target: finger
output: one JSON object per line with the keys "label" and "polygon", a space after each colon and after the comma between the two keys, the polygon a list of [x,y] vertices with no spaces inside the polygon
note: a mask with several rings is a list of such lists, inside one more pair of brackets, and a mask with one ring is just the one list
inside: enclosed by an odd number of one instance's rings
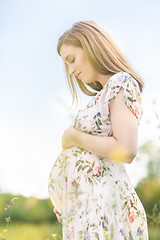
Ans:
{"label": "finger", "polygon": [[62,223],[62,217],[57,217],[58,221],[58,222]]}
{"label": "finger", "polygon": [[60,213],[56,213],[57,220],[59,218],[61,218],[61,214]]}
{"label": "finger", "polygon": [[57,210],[56,209],[52,210],[55,212],[53,213],[57,213]]}
{"label": "finger", "polygon": [[61,216],[57,216],[58,221],[59,220],[62,220],[62,217]]}
{"label": "finger", "polygon": [[57,214],[62,215],[56,210],[58,209],[54,209],[54,212]]}
{"label": "finger", "polygon": [[54,208],[54,212],[56,215],[57,217],[57,215],[60,216],[62,215],[57,211],[58,210]]}
{"label": "finger", "polygon": [[62,219],[59,219],[59,221],[62,225]]}

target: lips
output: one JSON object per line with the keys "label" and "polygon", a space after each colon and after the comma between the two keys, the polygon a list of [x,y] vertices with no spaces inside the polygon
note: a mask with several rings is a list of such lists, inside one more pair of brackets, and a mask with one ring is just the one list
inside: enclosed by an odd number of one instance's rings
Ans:
{"label": "lips", "polygon": [[79,73],[75,76],[78,78],[81,73]]}

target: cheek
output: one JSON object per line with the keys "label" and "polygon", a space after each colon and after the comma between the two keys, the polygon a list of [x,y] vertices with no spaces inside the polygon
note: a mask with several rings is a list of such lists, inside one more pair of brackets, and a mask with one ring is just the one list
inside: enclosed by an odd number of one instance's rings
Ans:
{"label": "cheek", "polygon": [[79,65],[82,71],[84,70],[86,72],[87,69],[88,71],[88,62],[86,58],[85,57],[81,57],[79,61]]}
{"label": "cheek", "polygon": [[88,75],[93,78],[94,74],[95,75],[93,70],[89,65],[88,68]]}
{"label": "cheek", "polygon": [[94,74],[94,72],[89,62],[88,63],[88,59],[87,59],[83,57],[84,58],[79,59],[79,61],[77,61],[76,67],[77,67],[76,69],[80,71],[82,73],[83,79],[84,77],[87,78],[89,80],[93,78]]}
{"label": "cheek", "polygon": [[89,65],[87,61],[84,61],[82,65],[81,64],[81,69],[83,73],[84,71],[84,74],[88,76],[89,75],[91,75],[91,70]]}

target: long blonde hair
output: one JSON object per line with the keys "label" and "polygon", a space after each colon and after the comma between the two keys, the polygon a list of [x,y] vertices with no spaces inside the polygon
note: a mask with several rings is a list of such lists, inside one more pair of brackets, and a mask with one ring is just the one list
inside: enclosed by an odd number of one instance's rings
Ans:
{"label": "long blonde hair", "polygon": [[[108,33],[99,27],[95,22],[91,21],[81,21],[77,22],[59,38],[57,46],[57,51],[60,56],[60,50],[62,45],[65,44],[72,45],[76,47],[81,47],[84,51],[87,56],[90,63],[95,70],[101,74],[105,75],[117,73],[122,71],[130,74],[134,79],[138,81],[139,85],[140,91],[142,91],[144,85],[143,81],[139,75],[135,72]],[[86,94],[90,96],[94,96],[98,93],[89,91],[83,82],[72,74],[70,76],[68,68],[66,63],[65,66],[65,70],[67,77],[68,84],[73,98],[72,106],[76,97],[78,105],[78,100],[76,88],[78,83],[80,89]],[[91,83],[85,84],[97,91],[99,91],[104,87],[97,81]]]}

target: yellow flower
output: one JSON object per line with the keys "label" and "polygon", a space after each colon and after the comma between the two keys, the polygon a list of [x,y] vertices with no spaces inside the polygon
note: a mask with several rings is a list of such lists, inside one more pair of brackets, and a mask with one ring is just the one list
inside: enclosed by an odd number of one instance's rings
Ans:
{"label": "yellow flower", "polygon": [[53,237],[56,237],[58,235],[54,233],[50,235]]}
{"label": "yellow flower", "polygon": [[3,232],[7,232],[7,229],[3,229]]}
{"label": "yellow flower", "polygon": [[108,232],[105,232],[104,235],[107,236],[108,236]]}

